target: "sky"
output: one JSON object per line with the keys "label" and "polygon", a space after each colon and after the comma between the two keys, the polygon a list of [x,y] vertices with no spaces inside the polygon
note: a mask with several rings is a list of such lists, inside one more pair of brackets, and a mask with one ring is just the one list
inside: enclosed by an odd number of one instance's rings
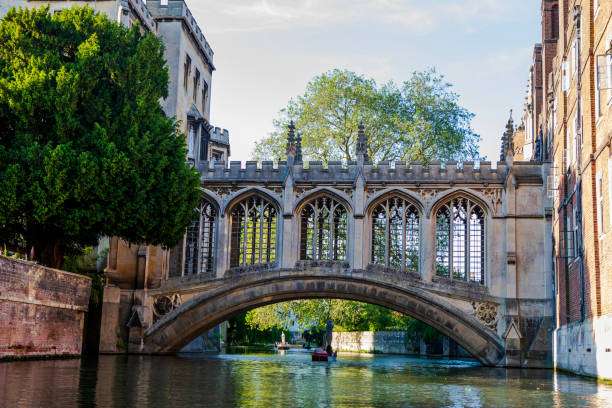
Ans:
{"label": "sky", "polygon": [[479,153],[492,161],[498,160],[501,137],[511,109],[516,123],[522,115],[534,44],[541,39],[540,1],[535,0],[196,0],[187,0],[188,5],[214,51],[214,71],[211,89],[211,124],[228,129],[230,133],[231,160],[249,160],[256,142],[273,131],[273,120],[290,99],[304,93],[306,85],[314,76],[335,68],[348,69],[374,79],[380,84],[392,80],[399,84],[408,79],[412,72],[434,67],[453,85],[452,90],[460,96],[459,103],[475,115],[471,126],[482,139]]}

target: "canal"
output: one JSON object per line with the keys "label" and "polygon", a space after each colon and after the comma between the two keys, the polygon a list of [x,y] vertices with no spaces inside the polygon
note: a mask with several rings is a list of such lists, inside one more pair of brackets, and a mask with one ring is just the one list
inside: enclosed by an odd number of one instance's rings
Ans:
{"label": "canal", "polygon": [[15,362],[0,363],[0,407],[229,407],[436,407],[440,406],[457,407],[612,407],[612,385],[549,370],[531,370],[487,368],[471,361],[425,359],[386,355],[341,354],[335,363],[312,363],[309,354],[301,352],[288,352],[284,355],[273,353],[225,354],[217,355],[188,354],[173,356],[101,356],[95,359]]}

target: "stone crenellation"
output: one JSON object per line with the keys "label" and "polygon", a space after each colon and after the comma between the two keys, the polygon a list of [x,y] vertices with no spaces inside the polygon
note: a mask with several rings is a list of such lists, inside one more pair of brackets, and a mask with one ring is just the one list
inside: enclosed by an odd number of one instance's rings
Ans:
{"label": "stone crenellation", "polygon": [[148,8],[155,18],[181,18],[190,30],[195,40],[211,66],[214,70],[213,61],[214,52],[206,39],[195,19],[184,1],[167,1],[165,5],[160,0],[148,0],[145,7]]}
{"label": "stone crenellation", "polygon": [[[318,161],[290,165],[285,161],[274,162],[270,161],[248,161],[244,163],[239,161],[231,161],[228,167],[224,161],[217,162],[199,161],[199,168],[203,182],[251,182],[264,181],[268,183],[282,183],[290,171],[295,182],[354,182],[361,172],[366,182],[415,183],[495,183],[500,184],[504,183],[509,171],[509,166],[504,162],[498,162],[496,167],[492,167],[491,162],[466,162],[462,164],[451,162],[444,163],[432,162],[427,165],[419,162],[385,162],[375,163],[367,162],[362,166],[353,162],[346,164],[332,160],[326,164]],[[521,181],[531,181],[535,183],[543,183],[542,169],[530,163],[513,163],[513,175]]]}

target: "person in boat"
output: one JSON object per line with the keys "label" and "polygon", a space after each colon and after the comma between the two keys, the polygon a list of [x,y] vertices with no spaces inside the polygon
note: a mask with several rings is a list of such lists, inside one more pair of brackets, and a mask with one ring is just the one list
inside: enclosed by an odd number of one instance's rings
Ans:
{"label": "person in boat", "polygon": [[334,325],[329,317],[329,315],[326,324],[326,341],[328,345],[331,345],[332,343],[333,335],[333,331]]}
{"label": "person in boat", "polygon": [[314,353],[319,354],[326,354],[326,352],[321,343],[319,343],[316,348],[315,347]]}
{"label": "person in boat", "polygon": [[326,349],[327,353],[330,357],[337,357],[337,351],[334,351],[331,346],[332,345],[328,345]]}

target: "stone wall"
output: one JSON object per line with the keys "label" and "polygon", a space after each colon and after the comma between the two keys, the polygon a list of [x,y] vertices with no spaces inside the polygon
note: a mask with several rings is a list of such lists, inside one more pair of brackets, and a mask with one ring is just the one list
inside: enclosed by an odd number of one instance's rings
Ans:
{"label": "stone wall", "polygon": [[80,355],[82,345],[84,318],[88,308],[92,280],[83,276],[44,267],[32,263],[0,256],[0,358],[44,357]]}
{"label": "stone wall", "polygon": [[612,351],[611,347],[612,329],[612,318],[609,314],[600,318],[588,319],[582,322],[577,322],[561,326],[554,333],[554,343],[555,367],[583,375],[598,377],[603,379],[612,380]]}
{"label": "stone wall", "polygon": [[442,354],[446,356],[455,356],[470,357],[469,353],[446,336],[442,336],[439,342],[439,347],[430,347],[435,345],[426,345],[417,333],[409,333],[405,331],[365,331],[361,332],[335,332],[332,341],[332,348],[335,350],[351,352],[376,352],[392,354],[410,354],[415,355],[438,354]]}

